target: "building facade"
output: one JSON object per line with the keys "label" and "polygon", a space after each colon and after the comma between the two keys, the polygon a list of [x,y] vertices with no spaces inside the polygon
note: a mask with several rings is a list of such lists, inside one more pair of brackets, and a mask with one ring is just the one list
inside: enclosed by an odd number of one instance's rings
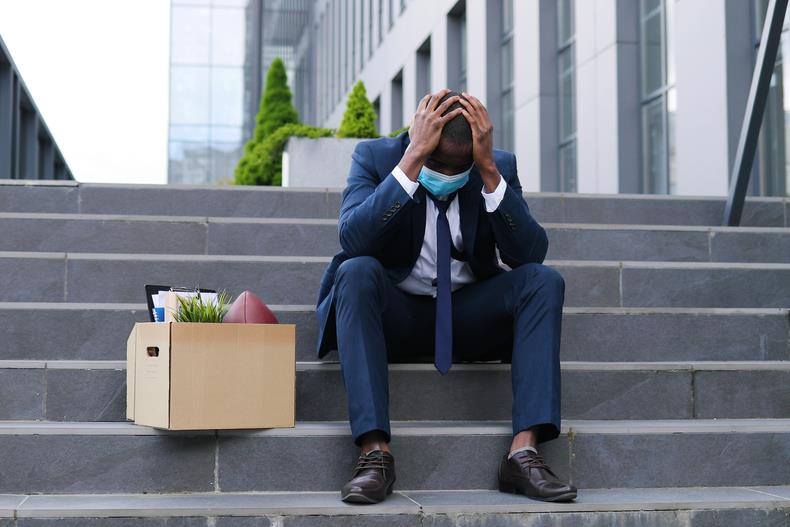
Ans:
{"label": "building facade", "polygon": [[[385,134],[407,125],[422,95],[445,86],[473,93],[485,103],[494,125],[496,146],[517,153],[520,179],[525,190],[594,193],[644,193],[698,195],[726,195],[757,51],[767,0],[683,2],[676,0],[283,0],[174,0],[171,106],[171,182],[206,182],[230,176],[244,141],[250,134],[266,69],[274,56],[283,56],[302,122],[330,127],[339,126],[348,92],[357,80],[363,81],[378,113],[380,133]],[[788,187],[788,142],[786,105],[790,105],[782,59],[790,45],[784,37],[778,58],[750,188],[751,195],[786,195]],[[208,45],[181,45],[187,38],[198,39],[194,21],[179,29],[180,9],[203,9]],[[206,70],[179,83],[182,51],[201,52],[197,66]],[[238,15],[224,27],[228,18],[213,18],[226,9]],[[187,154],[186,145],[199,145],[200,157]],[[185,122],[196,112],[203,121]]]}

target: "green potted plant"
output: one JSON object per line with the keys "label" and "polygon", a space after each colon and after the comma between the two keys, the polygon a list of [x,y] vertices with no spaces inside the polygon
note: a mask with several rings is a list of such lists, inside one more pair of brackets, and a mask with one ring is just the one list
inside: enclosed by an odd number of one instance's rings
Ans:
{"label": "green potted plant", "polygon": [[173,314],[174,322],[183,322],[221,323],[230,306],[231,297],[226,291],[222,290],[217,294],[216,301],[206,301],[198,294],[191,296],[176,295],[177,307]]}

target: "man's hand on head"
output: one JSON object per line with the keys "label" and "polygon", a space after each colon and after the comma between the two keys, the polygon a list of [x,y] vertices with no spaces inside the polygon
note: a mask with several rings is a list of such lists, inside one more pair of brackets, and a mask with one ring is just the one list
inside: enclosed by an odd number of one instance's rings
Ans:
{"label": "man's hand on head", "polygon": [[459,101],[459,96],[449,97],[439,105],[439,100],[452,90],[445,88],[434,93],[426,95],[420,102],[410,124],[409,133],[410,143],[401,161],[398,165],[411,181],[416,181],[422,166],[428,157],[438,146],[444,124],[464,112],[462,108],[457,108],[443,115],[446,110],[453,104]]}
{"label": "man's hand on head", "polygon": [[494,161],[493,150],[493,126],[485,106],[475,97],[464,92],[460,102],[463,108],[463,115],[469,123],[472,131],[473,141],[473,153],[474,161],[480,173],[488,192],[493,192],[499,183],[500,177]]}

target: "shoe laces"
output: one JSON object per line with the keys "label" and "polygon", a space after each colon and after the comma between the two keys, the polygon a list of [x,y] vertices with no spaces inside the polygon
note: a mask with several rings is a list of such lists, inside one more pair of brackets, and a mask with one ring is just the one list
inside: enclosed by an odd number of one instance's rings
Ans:
{"label": "shoe laces", "polygon": [[544,469],[554,476],[556,476],[547,464],[542,456],[536,453],[529,452],[521,455],[516,454],[513,457],[523,469],[532,468]]}
{"label": "shoe laces", "polygon": [[358,474],[361,470],[368,469],[380,469],[384,470],[388,468],[385,458],[385,452],[373,450],[369,453],[360,455],[355,468],[355,474]]}

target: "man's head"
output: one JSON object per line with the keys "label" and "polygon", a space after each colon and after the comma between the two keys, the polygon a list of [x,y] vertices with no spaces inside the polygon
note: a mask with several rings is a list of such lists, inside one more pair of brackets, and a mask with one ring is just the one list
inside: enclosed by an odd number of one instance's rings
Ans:
{"label": "man's head", "polygon": [[[426,160],[425,166],[435,171],[450,175],[465,171],[473,162],[473,143],[471,127],[464,116],[458,115],[446,123],[443,128],[438,146]],[[458,91],[451,91],[440,99],[439,104],[452,96],[459,96],[465,99]],[[454,102],[442,115],[462,106],[460,102]]]}

